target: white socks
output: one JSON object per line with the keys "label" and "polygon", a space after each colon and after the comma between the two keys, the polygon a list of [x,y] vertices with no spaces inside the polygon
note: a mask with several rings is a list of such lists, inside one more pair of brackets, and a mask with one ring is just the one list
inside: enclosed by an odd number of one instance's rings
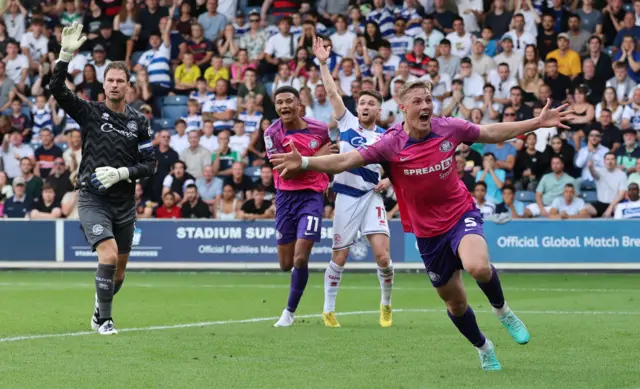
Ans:
{"label": "white socks", "polygon": [[331,260],[325,272],[324,283],[324,287],[325,295],[323,312],[327,313],[330,312],[335,312],[335,307],[337,294],[341,279],[344,267],[338,265]]}
{"label": "white socks", "polygon": [[378,266],[377,275],[380,283],[381,293],[381,305],[391,305],[391,297],[393,285],[394,275],[394,271],[391,259],[388,266],[384,268]]}
{"label": "white socks", "polygon": [[[338,289],[340,284],[344,267],[338,265],[331,260],[325,272],[324,281],[324,287],[325,295],[323,313],[335,312],[335,308]],[[380,283],[381,293],[381,305],[391,305],[391,299],[394,276],[394,271],[392,262],[390,261],[389,265],[384,268],[378,267],[377,274]]]}

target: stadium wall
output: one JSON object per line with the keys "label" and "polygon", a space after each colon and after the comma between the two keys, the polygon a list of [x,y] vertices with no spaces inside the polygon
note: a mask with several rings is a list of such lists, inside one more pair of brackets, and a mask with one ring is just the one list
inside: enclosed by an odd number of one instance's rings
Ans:
{"label": "stadium wall", "polygon": [[[499,269],[518,270],[640,270],[640,223],[636,221],[593,220],[579,221],[528,220],[510,222],[505,224],[485,223],[485,232],[493,262]],[[275,243],[276,232],[272,221],[234,222],[184,220],[142,220],[137,222],[129,267],[140,269],[202,270],[278,270],[277,249]],[[0,223],[0,268],[95,269],[96,256],[88,246],[78,222],[65,220],[47,221],[5,220]],[[413,234],[403,234],[400,221],[390,221],[391,235],[391,255],[397,269],[419,270],[423,268]],[[326,220],[322,226],[322,240],[314,246],[310,267],[323,269],[331,256],[332,223]],[[349,268],[371,269],[375,267],[371,250],[362,240],[351,249]]]}

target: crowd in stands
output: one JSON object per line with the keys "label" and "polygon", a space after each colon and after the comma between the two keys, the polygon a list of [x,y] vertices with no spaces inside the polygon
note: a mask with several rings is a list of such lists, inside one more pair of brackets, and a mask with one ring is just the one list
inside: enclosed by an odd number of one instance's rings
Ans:
{"label": "crowd in stands", "polygon": [[[48,85],[59,50],[62,28],[81,21],[88,39],[69,64],[67,86],[84,100],[103,101],[104,70],[110,61],[126,61],[133,74],[126,102],[146,115],[154,130],[154,143],[158,164],[155,176],[137,182],[136,197],[138,218],[211,218],[221,220],[272,218],[275,211],[273,174],[265,153],[263,133],[276,118],[272,93],[283,85],[299,89],[306,116],[329,123],[332,140],[340,137],[311,46],[317,36],[332,50],[328,63],[348,109],[354,113],[359,92],[374,89],[384,96],[379,124],[385,128],[404,121],[396,94],[405,82],[420,78],[432,82],[433,115],[463,118],[478,124],[526,120],[538,115],[548,98],[555,108],[565,103],[576,113],[570,129],[544,128],[498,145],[460,145],[455,162],[458,175],[474,197],[485,218],[500,220],[542,217],[562,219],[601,217],[640,218],[640,85],[640,0],[410,0],[43,0],[3,0],[0,24],[0,215],[11,218],[77,218],[77,193],[74,188],[82,153],[81,127],[51,98]],[[399,216],[392,188],[384,195],[389,218]],[[326,194],[326,217],[332,217],[332,192]]]}

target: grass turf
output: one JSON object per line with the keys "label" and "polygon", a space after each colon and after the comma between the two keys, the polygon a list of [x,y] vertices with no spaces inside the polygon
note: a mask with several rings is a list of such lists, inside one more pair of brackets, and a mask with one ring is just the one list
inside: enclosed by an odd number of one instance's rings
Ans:
{"label": "grass turf", "polygon": [[[444,388],[510,389],[539,388],[640,389],[638,354],[640,347],[640,275],[614,275],[502,274],[503,286],[510,305],[525,322],[533,335],[529,345],[516,345],[491,312],[485,297],[467,276],[468,296],[483,331],[494,343],[504,371],[483,373],[476,352],[451,324],[425,274],[397,274],[393,299],[395,312],[393,328],[383,329],[378,326],[379,288],[375,274],[345,274],[338,297],[337,309],[342,328],[326,329],[319,318],[323,300],[322,273],[313,273],[297,314],[315,316],[299,319],[292,328],[271,328],[287,301],[289,276],[285,274],[129,273],[123,288],[115,299],[114,314],[117,329],[134,329],[109,338],[87,333],[93,302],[93,274],[88,272],[0,272],[0,389],[109,387],[120,388]],[[43,338],[15,340],[9,337],[47,335]],[[182,328],[146,328],[153,326],[171,326],[189,324]],[[86,333],[59,337],[50,334]],[[244,319],[257,319],[249,322],[237,322]],[[362,311],[366,313],[339,314]]]}

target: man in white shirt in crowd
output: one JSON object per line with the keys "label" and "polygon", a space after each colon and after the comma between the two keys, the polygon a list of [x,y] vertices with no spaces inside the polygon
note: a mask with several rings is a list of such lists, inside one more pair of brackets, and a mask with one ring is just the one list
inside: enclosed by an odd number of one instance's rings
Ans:
{"label": "man in white shirt in crowd", "polygon": [[410,68],[408,62],[402,61],[399,66],[394,77],[391,82],[390,90],[392,98],[396,93],[395,88],[393,88],[394,83],[399,80],[405,83],[414,81],[418,79],[418,78],[410,73]]}
{"label": "man in white shirt in crowd", "polygon": [[503,62],[498,64],[497,71],[489,71],[488,82],[492,84],[495,88],[494,101],[503,105],[510,104],[511,88],[518,85],[518,84],[514,77],[514,73],[511,70],[510,66],[507,63]]}
{"label": "man in white shirt in crowd", "polygon": [[640,218],[640,200],[639,185],[636,183],[630,183],[628,187],[628,199],[624,200],[617,205],[615,209],[614,219],[623,219]]}
{"label": "man in white shirt in crowd", "polygon": [[449,116],[464,119],[468,119],[470,115],[470,111],[475,107],[475,98],[466,95],[464,88],[464,82],[458,78],[452,81],[452,96],[445,99],[442,105],[441,115],[448,118]]}
{"label": "man in white shirt in crowd", "polygon": [[28,76],[29,66],[29,61],[25,55],[19,54],[17,42],[9,41],[6,46],[6,55],[4,59],[6,76],[13,81],[20,93],[25,93],[25,87],[31,83]]}
{"label": "man in white shirt in crowd", "polygon": [[440,73],[439,60],[435,59],[431,59],[427,65],[427,73],[420,79],[431,82],[432,86],[431,93],[435,102],[437,100],[441,102],[452,94],[452,78],[446,73]]}
{"label": "man in white shirt in crowd", "polygon": [[267,40],[264,51],[266,61],[275,67],[282,61],[288,61],[294,58],[297,45],[293,36],[290,32],[291,21],[289,17],[283,17],[278,22],[278,34],[272,36]]}
{"label": "man in white shirt in crowd", "polygon": [[[379,119],[379,125],[383,128],[389,128],[394,125],[403,121],[404,119],[404,114],[399,108],[400,101],[398,95],[400,90],[406,82],[400,79],[395,79],[392,85],[393,94],[392,92],[392,98],[382,103],[381,108],[381,113]],[[435,103],[434,105],[434,113],[435,111]]]}
{"label": "man in white shirt in crowd", "polygon": [[187,134],[189,146],[181,152],[179,153],[181,162],[182,161],[187,165],[187,172],[197,179],[203,176],[204,167],[209,165],[212,160],[212,151],[200,145],[200,136],[199,131],[191,131]]}
{"label": "man in white shirt in crowd", "polygon": [[478,74],[474,72],[471,59],[467,57],[463,57],[461,61],[460,67],[460,71],[454,78],[463,80],[464,92],[465,96],[470,97],[475,99],[476,98],[483,95],[483,88],[485,83],[482,77]]}
{"label": "man in white shirt in crowd", "polygon": [[[609,149],[601,144],[602,133],[597,129],[594,128],[589,131],[587,143],[587,147],[582,147],[578,152],[575,158],[575,166],[580,169],[582,169],[581,177],[582,181],[580,186],[585,189],[592,189],[594,186],[594,181],[589,164],[591,161],[594,168],[604,168],[605,164],[605,156],[609,151]],[[598,212],[605,212],[603,210]]]}
{"label": "man in white shirt in crowd", "polygon": [[515,52],[519,53],[520,55],[524,56],[526,46],[531,44],[533,45],[537,45],[537,41],[535,37],[529,33],[524,30],[525,26],[525,19],[523,14],[517,13],[513,18],[513,23],[514,29],[508,32],[505,36],[507,35],[511,37],[512,41],[515,46]]}
{"label": "man in white shirt in crowd", "polygon": [[321,121],[328,124],[332,122],[333,116],[333,110],[331,104],[327,98],[326,91],[324,85],[317,85],[314,92],[315,98],[312,104],[312,108],[314,119]]}
{"label": "man in white shirt in crowd", "polygon": [[383,40],[379,49],[380,56],[383,61],[383,69],[384,75],[390,79],[394,76],[397,69],[401,61],[400,57],[392,53],[391,44],[389,41]]}
{"label": "man in white shirt in crowd", "polygon": [[445,37],[443,33],[436,29],[434,29],[434,19],[432,15],[427,15],[422,22],[422,31],[417,34],[414,38],[421,38],[424,40],[425,44],[424,54],[431,58],[435,58],[438,51],[438,47],[440,43]]}
{"label": "man in white shirt in crowd", "polygon": [[513,38],[507,34],[502,38],[501,42],[502,52],[494,57],[494,60],[499,66],[502,62],[508,64],[510,71],[514,76],[516,71],[523,62],[523,57],[518,51],[514,51],[514,47]]}
{"label": "man in white shirt in crowd", "polygon": [[477,39],[473,46],[473,53],[470,59],[473,67],[473,71],[481,76],[486,80],[490,71],[491,71],[497,68],[495,61],[490,57],[484,53],[486,46],[487,42],[482,39]]}
{"label": "man in white shirt in crowd", "polygon": [[632,129],[640,132],[640,86],[636,86],[633,92],[632,96],[631,103],[627,105],[624,109],[622,116],[622,130]]}
{"label": "man in white shirt in crowd", "polygon": [[215,98],[211,99],[204,104],[202,109],[203,119],[213,120],[214,128],[214,133],[217,134],[224,130],[232,130],[234,119],[237,109],[237,100],[235,96],[228,96],[228,85],[227,81],[223,79],[219,79],[216,83],[215,92]]}
{"label": "man in white shirt in crowd", "polygon": [[43,20],[39,18],[34,18],[31,22],[31,30],[23,35],[20,40],[20,45],[22,53],[26,56],[30,64],[30,68],[35,72],[38,70],[42,57],[48,53],[48,47],[49,39],[43,35]]}
{"label": "man in white shirt in crowd", "polygon": [[347,28],[347,22],[343,15],[338,15],[335,19],[335,24],[336,32],[331,35],[330,37],[332,48],[331,46],[332,51],[342,57],[347,57],[352,48],[354,41],[357,37],[354,33],[349,31]]}
{"label": "man in white shirt in crowd", "polygon": [[576,197],[575,188],[573,184],[567,183],[564,187],[563,195],[554,199],[551,205],[551,208],[549,212],[549,219],[579,219],[590,218],[592,214],[596,214],[592,206],[586,204],[583,199]]}
{"label": "man in white shirt in crowd", "polygon": [[92,60],[88,62],[93,65],[95,69],[96,73],[96,78],[99,83],[104,83],[104,72],[108,64],[111,63],[111,60],[106,59],[106,54],[105,49],[102,45],[98,44],[98,45],[94,46],[92,53]]}
{"label": "man in white shirt in crowd", "polygon": [[480,181],[475,184],[473,194],[477,207],[480,211],[483,217],[486,218],[494,215],[496,207],[492,199],[486,198],[487,186],[483,181]]}
{"label": "man in white shirt in crowd", "polygon": [[212,120],[205,120],[203,124],[203,135],[199,138],[200,145],[212,152],[219,149],[217,136],[214,133],[214,128]]}
{"label": "man in white shirt in crowd", "polygon": [[470,33],[476,33],[480,32],[480,27],[477,20],[481,20],[483,13],[484,8],[482,0],[456,0],[456,3],[458,12],[463,19],[465,25],[465,29]]}
{"label": "man in white shirt in crowd", "polygon": [[565,185],[572,184],[576,188],[574,184],[576,180],[565,172],[563,160],[558,156],[551,157],[551,166],[552,172],[544,175],[540,181],[536,189],[536,202],[528,205],[525,210],[525,217],[529,218],[541,216],[544,217],[549,217],[549,213],[554,200],[563,194]]}
{"label": "man in white shirt in crowd", "polygon": [[20,162],[21,159],[27,157],[33,160],[34,158],[34,150],[28,145],[23,143],[23,137],[20,131],[16,130],[10,134],[5,134],[0,151],[0,155],[2,159],[4,170],[10,180],[21,175]]}
{"label": "man in white shirt in crowd", "polygon": [[462,58],[470,56],[472,52],[472,45],[475,40],[475,36],[465,30],[464,20],[460,17],[455,17],[453,24],[454,31],[448,34],[447,37],[451,44],[451,54],[458,57]]}
{"label": "man in white shirt in crowd", "polygon": [[186,132],[186,123],[183,119],[178,119],[174,122],[174,126],[176,133],[171,136],[170,143],[170,147],[174,150],[180,155],[183,151],[189,147],[188,135]]}
{"label": "man in white shirt in crowd", "polygon": [[596,167],[591,160],[588,164],[588,169],[595,180],[597,197],[597,201],[594,206],[599,216],[607,217],[612,217],[617,205],[625,198],[627,186],[627,175],[617,165],[617,159],[615,153],[609,151],[605,156],[605,167]]}

